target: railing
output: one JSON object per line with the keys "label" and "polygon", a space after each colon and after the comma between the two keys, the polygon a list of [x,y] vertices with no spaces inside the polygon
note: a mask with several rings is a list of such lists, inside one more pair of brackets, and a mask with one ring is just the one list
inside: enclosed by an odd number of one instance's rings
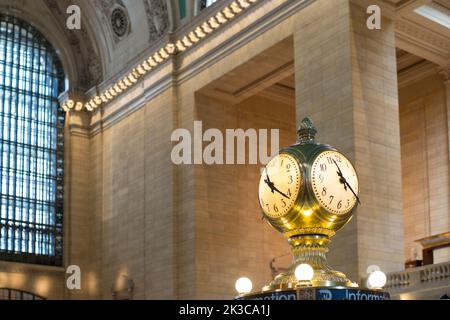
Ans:
{"label": "railing", "polygon": [[385,289],[390,290],[395,289],[393,290],[399,289],[406,288],[410,286],[410,274],[406,271],[402,272],[400,272],[387,275],[387,283]]}
{"label": "railing", "polygon": [[438,299],[444,293],[450,294],[450,262],[437,264],[407,269],[403,271],[387,274],[387,282],[385,289],[390,292],[392,296],[401,298],[406,295],[406,296],[417,299],[428,299],[426,298]]}
{"label": "railing", "polygon": [[446,263],[442,264],[436,265],[431,265],[426,268],[422,270],[420,270],[420,280],[422,283],[427,282],[433,282],[445,280],[449,280],[450,278],[450,263]]}

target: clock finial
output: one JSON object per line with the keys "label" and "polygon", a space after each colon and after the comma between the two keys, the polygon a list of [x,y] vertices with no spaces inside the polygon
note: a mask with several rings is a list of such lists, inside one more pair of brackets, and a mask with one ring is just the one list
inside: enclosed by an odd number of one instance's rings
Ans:
{"label": "clock finial", "polygon": [[307,117],[302,120],[302,121],[300,126],[297,132],[298,134],[298,139],[297,143],[300,144],[309,143],[307,142],[312,142],[315,140],[315,136],[317,132],[316,128],[315,128],[312,120],[308,117]]}

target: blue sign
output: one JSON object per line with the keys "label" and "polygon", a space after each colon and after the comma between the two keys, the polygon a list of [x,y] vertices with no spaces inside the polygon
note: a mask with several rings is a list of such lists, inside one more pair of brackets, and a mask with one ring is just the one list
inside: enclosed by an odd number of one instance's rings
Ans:
{"label": "blue sign", "polygon": [[355,288],[338,288],[340,289],[332,288],[315,288],[316,294],[315,293],[316,300],[390,300],[390,295],[386,292],[370,290]]}
{"label": "blue sign", "polygon": [[326,287],[310,288],[312,287],[300,288],[297,290],[291,290],[256,294],[252,294],[237,298],[237,300],[264,300],[268,301],[270,300],[274,301],[289,300],[357,300],[361,301],[366,300],[390,300],[390,297],[389,293],[381,291],[356,288],[340,288]]}

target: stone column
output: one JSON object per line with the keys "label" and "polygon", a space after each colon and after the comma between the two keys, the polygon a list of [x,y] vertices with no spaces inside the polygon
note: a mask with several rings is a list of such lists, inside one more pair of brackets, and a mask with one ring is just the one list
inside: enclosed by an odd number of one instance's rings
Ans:
{"label": "stone column", "polygon": [[331,251],[329,255],[330,264],[336,269],[345,272],[354,282],[364,277],[368,266],[377,265],[386,272],[402,270],[404,261],[403,252],[403,230],[400,143],[395,37],[395,22],[382,18],[382,30],[369,30],[366,25],[367,18],[366,7],[360,6],[360,1],[337,0],[333,1],[318,1],[306,8],[302,19],[297,20],[295,36],[295,59],[297,110],[297,123],[305,116],[311,116],[318,130],[319,142],[332,144],[345,153],[355,163],[360,179],[360,194],[362,203],[352,221],[332,239]]}
{"label": "stone column", "polygon": [[[447,133],[448,131],[447,137],[449,146],[448,151],[449,149],[449,160],[450,158],[450,66],[449,66],[442,68],[439,73],[442,75],[444,83],[445,99],[447,114]],[[443,260],[450,259],[450,248],[445,248],[447,249],[442,250],[442,248],[438,254],[442,261]],[[447,220],[448,228],[450,228],[450,221],[448,218]]]}
{"label": "stone column", "polygon": [[[64,205],[64,252],[64,267],[75,265],[81,268],[81,290],[66,290],[66,299],[99,299],[98,288],[92,278],[99,278],[99,271],[96,263],[97,259],[93,255],[95,249],[101,244],[93,238],[93,230],[98,228],[98,218],[92,210],[93,196],[93,183],[91,179],[91,150],[88,129],[90,114],[84,111],[80,112],[73,111],[66,114],[65,144]],[[62,286],[66,288],[65,280]]]}
{"label": "stone column", "polygon": [[444,83],[445,97],[446,101],[447,119],[447,124],[449,148],[449,153],[450,151],[450,65],[449,67],[440,69],[439,72],[442,75]]}

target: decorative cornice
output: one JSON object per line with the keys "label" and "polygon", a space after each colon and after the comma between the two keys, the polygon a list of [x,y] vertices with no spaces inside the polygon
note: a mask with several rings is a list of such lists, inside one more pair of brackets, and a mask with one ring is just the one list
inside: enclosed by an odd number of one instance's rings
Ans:
{"label": "decorative cornice", "polygon": [[397,22],[397,34],[413,35],[421,44],[433,46],[436,50],[442,54],[447,54],[450,50],[450,44],[447,38],[437,33],[423,27],[419,25],[414,22],[407,19],[402,19]]}
{"label": "decorative cornice", "polygon": [[406,17],[403,17],[396,22],[396,38],[397,47],[433,62],[439,65],[447,65],[450,61],[450,43],[448,38],[439,33],[427,28],[420,24]]}
{"label": "decorative cornice", "polygon": [[298,0],[296,1],[288,1],[273,10],[269,16],[264,17],[264,19],[258,19],[250,26],[244,28],[215,48],[192,63],[187,67],[178,70],[178,85],[190,79],[200,72],[209,68],[225,56],[235,51],[257,37],[263,34],[284,20],[288,18],[315,1],[316,0]]}
{"label": "decorative cornice", "polygon": [[103,116],[98,121],[94,121],[91,125],[90,129],[89,136],[94,136],[99,133],[103,130],[108,128],[112,126],[123,118],[145,106],[146,103],[155,97],[169,88],[173,85],[173,77],[169,74],[160,79],[157,83],[145,88],[145,91],[141,94],[136,95],[136,97],[126,103],[126,107],[120,107],[115,111],[105,116]]}
{"label": "decorative cornice", "polygon": [[62,105],[64,110],[69,111],[73,111],[81,103],[83,106],[81,110],[93,111],[99,107],[114,100],[123,93],[127,91],[134,86],[149,73],[178,53],[186,51],[200,42],[209,35],[213,33],[241,14],[249,9],[252,5],[261,0],[235,0],[207,19],[180,38],[173,41],[169,41],[132,69],[127,75],[98,94],[94,96],[90,96],[88,101],[76,100],[68,94],[67,99]]}

